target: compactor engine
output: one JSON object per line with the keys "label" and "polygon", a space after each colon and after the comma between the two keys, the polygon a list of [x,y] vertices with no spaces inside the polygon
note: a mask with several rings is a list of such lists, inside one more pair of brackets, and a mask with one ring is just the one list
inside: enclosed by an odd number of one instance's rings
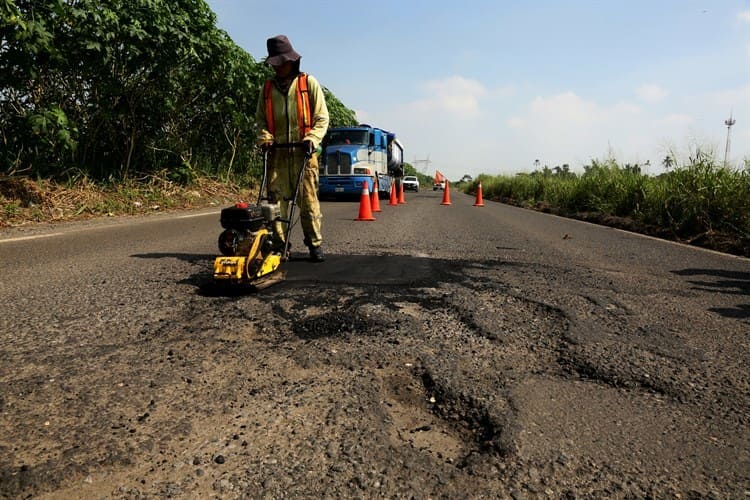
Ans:
{"label": "compactor engine", "polygon": [[260,230],[264,228],[270,230],[270,225],[279,215],[278,204],[249,205],[241,202],[232,207],[222,209],[220,219],[221,226],[225,229],[220,235],[218,243],[221,253],[226,256],[246,255],[249,250],[253,240]]}

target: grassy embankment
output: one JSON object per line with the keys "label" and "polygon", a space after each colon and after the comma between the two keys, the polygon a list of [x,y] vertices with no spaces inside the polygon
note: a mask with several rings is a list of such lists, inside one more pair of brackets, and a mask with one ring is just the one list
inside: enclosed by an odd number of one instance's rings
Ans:
{"label": "grassy embankment", "polygon": [[738,255],[750,256],[750,162],[746,161],[743,169],[725,168],[708,155],[698,154],[687,163],[668,169],[665,173],[655,176],[643,175],[637,167],[622,167],[614,160],[592,163],[583,174],[556,171],[537,172],[512,176],[480,176],[465,188],[467,192],[476,193],[477,184],[481,181],[483,198],[581,219],[696,245]]}
{"label": "grassy embankment", "polygon": [[226,181],[204,176],[196,176],[188,184],[172,181],[166,175],[113,182],[94,182],[84,177],[66,182],[56,182],[44,179],[36,180],[21,176],[0,177],[0,228],[15,227],[36,223],[69,221],[103,216],[138,215],[168,210],[221,206],[241,200],[254,200],[257,192],[252,189],[255,182],[247,179]]}

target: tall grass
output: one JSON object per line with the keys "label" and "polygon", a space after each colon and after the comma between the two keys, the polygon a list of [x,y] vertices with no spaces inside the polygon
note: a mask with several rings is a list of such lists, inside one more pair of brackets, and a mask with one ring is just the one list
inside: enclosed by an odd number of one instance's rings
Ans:
{"label": "tall grass", "polygon": [[487,198],[525,206],[543,206],[562,215],[577,216],[596,214],[627,219],[648,232],[670,235],[674,238],[707,246],[726,246],[725,250],[750,256],[750,162],[746,161],[744,167],[739,169],[728,168],[718,163],[713,156],[699,152],[687,162],[656,176],[644,175],[637,166],[622,166],[613,159],[592,162],[584,168],[583,175],[567,171],[540,171],[512,176],[494,176],[480,175],[467,189],[474,193],[478,182],[482,181],[483,195]]}

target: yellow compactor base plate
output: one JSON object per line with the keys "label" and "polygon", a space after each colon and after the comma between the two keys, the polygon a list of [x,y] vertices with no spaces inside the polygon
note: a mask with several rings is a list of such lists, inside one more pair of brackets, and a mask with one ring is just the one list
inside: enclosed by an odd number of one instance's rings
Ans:
{"label": "yellow compactor base plate", "polygon": [[252,261],[244,256],[223,256],[215,258],[214,267],[214,279],[219,282],[226,282],[236,284],[244,284],[251,285],[257,288],[264,288],[283,279],[284,275],[278,271],[281,261],[281,256],[276,254],[269,254],[262,262]]}

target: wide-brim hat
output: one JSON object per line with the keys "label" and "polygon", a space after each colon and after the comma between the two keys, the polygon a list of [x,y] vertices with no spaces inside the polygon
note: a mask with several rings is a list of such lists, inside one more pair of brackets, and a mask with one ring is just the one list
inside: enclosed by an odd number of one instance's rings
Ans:
{"label": "wide-brim hat", "polygon": [[291,43],[287,37],[283,35],[278,35],[268,39],[267,44],[268,56],[264,62],[273,66],[279,66],[286,62],[299,60],[301,57],[294,49]]}

